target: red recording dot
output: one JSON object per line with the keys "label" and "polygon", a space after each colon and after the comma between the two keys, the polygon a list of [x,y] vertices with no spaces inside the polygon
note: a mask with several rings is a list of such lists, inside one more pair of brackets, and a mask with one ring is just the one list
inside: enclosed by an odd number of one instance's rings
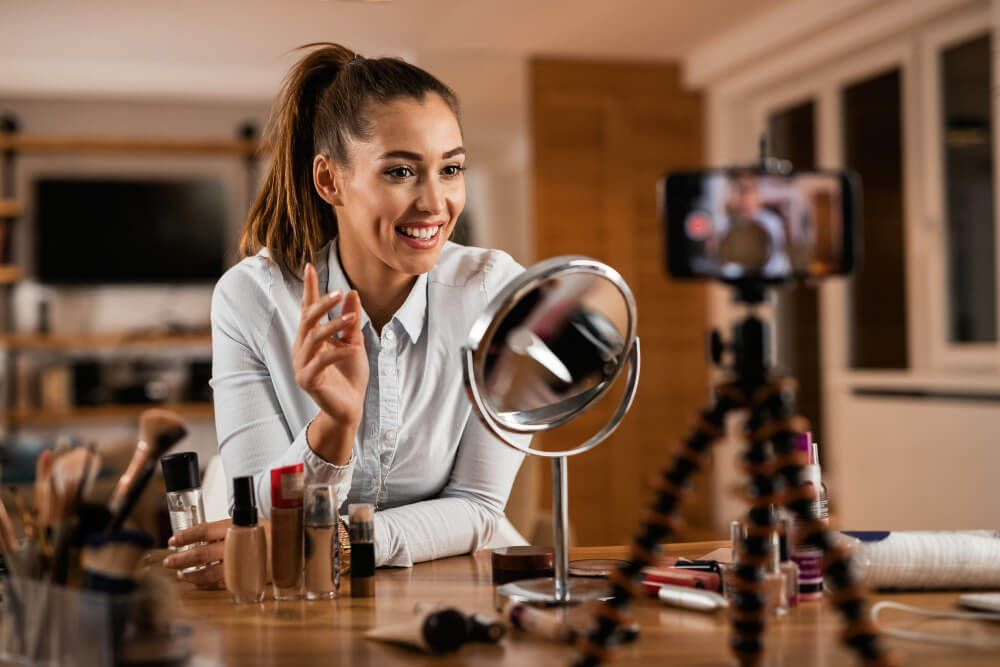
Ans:
{"label": "red recording dot", "polygon": [[685,225],[685,229],[688,236],[691,240],[698,241],[703,241],[707,239],[711,233],[712,226],[712,222],[709,216],[703,212],[699,211],[694,211],[686,218]]}

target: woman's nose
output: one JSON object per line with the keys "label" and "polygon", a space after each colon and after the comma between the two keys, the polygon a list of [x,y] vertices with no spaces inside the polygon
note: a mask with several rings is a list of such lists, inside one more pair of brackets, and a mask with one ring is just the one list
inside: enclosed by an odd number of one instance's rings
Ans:
{"label": "woman's nose", "polygon": [[418,209],[433,215],[437,215],[443,213],[446,208],[444,189],[433,179],[428,179],[420,188],[416,205]]}

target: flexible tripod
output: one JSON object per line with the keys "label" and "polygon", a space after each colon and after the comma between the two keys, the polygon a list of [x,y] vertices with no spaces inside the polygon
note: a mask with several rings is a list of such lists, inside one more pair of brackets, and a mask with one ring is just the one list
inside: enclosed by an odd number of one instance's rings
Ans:
{"label": "flexible tripod", "polygon": [[[656,499],[647,510],[639,532],[630,545],[629,561],[611,575],[612,598],[594,608],[598,621],[594,631],[578,643],[583,654],[574,664],[593,667],[605,659],[621,625],[629,619],[628,604],[630,597],[643,595],[638,581],[642,568],[652,563],[662,541],[679,531],[683,521],[680,515],[681,500],[690,493],[690,478],[703,464],[711,444],[724,435],[726,414],[734,410],[750,410],[744,429],[748,444],[741,460],[749,476],[745,497],[750,505],[744,539],[735,547],[730,646],[742,665],[757,665],[763,657],[766,614],[764,591],[764,568],[771,555],[771,534],[776,530],[773,506],[786,506],[799,522],[801,544],[823,550],[824,573],[833,588],[832,601],[846,619],[843,641],[857,652],[864,665],[899,665],[899,656],[886,650],[870,618],[868,601],[850,566],[850,549],[837,542],[822,520],[814,515],[816,489],[801,479],[805,456],[794,447],[795,434],[808,429],[808,421],[794,414],[794,378],[772,378],[767,324],[752,313],[735,325],[730,343],[726,346],[717,332],[711,333],[711,360],[731,377],[714,388],[714,404],[701,412],[691,434],[679,444],[671,465],[664,469],[655,482]],[[765,284],[755,281],[736,284],[738,301],[754,306],[764,301]],[[726,347],[732,352],[732,365],[725,367],[721,361]]]}

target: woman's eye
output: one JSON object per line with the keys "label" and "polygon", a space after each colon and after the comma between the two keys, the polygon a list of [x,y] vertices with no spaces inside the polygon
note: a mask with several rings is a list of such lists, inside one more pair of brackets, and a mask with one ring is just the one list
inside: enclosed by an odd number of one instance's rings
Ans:
{"label": "woman's eye", "polygon": [[455,177],[461,174],[465,169],[465,167],[457,165],[450,165],[443,168],[442,173],[446,176],[451,177]]}
{"label": "woman's eye", "polygon": [[414,171],[410,168],[405,166],[401,166],[399,167],[393,168],[386,171],[385,173],[390,176],[397,179],[404,179],[414,175]]}

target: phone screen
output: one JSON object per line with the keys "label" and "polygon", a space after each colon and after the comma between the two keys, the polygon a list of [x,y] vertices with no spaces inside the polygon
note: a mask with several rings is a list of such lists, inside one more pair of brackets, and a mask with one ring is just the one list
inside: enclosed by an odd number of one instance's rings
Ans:
{"label": "phone screen", "polygon": [[784,175],[742,170],[709,170],[705,171],[672,173],[661,184],[661,210],[666,230],[666,254],[669,273],[677,277],[702,277],[733,281],[750,278],[773,282],[789,279],[849,273],[854,267],[857,258],[856,209],[858,196],[855,178],[847,172],[796,172]]}

